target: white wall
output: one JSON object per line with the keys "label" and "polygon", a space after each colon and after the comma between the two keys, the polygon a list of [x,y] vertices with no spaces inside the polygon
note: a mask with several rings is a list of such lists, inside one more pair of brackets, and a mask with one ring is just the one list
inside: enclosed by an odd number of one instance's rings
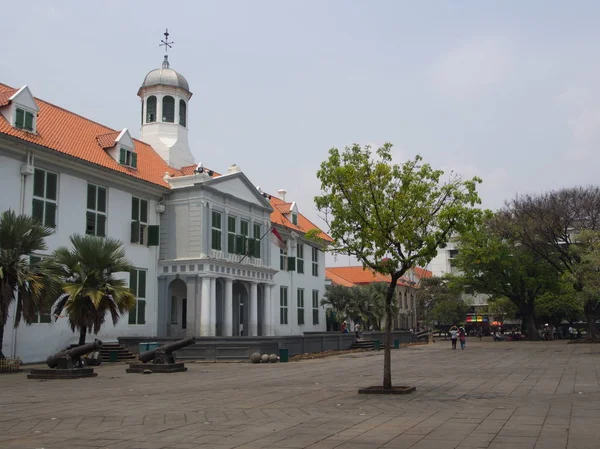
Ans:
{"label": "white wall", "polygon": [[2,186],[0,198],[0,212],[1,212],[11,209],[17,213],[21,212],[20,211],[21,183],[20,169],[22,162],[0,153],[0,186]]}
{"label": "white wall", "polygon": [[[149,247],[130,243],[131,203],[132,194],[116,187],[109,186],[105,179],[90,174],[88,178],[90,182],[107,188],[107,235],[120,240],[124,243],[128,259],[136,268],[147,269],[146,304],[146,325],[128,325],[128,315],[122,317],[115,327],[109,317],[98,335],[88,335],[88,341],[97,338],[107,341],[115,341],[120,336],[156,335],[157,260],[159,247]],[[6,327],[3,349],[6,356],[14,354],[26,362],[45,360],[48,355],[78,341],[78,334],[72,332],[68,326],[66,318],[60,318],[53,324],[34,324],[30,326],[20,325],[15,332],[12,327],[13,310]],[[48,165],[36,159],[36,167],[59,173],[57,220],[56,232],[45,240],[49,249],[43,253],[47,255],[57,248],[64,245],[70,247],[69,236],[75,233],[85,234],[86,220],[87,188],[88,180],[64,172],[54,166]],[[3,157],[0,161],[0,191],[15,193],[0,196],[1,209],[18,206],[20,183],[20,162],[10,158]],[[31,214],[33,189],[33,175],[26,178],[25,213]],[[150,198],[143,198],[149,200],[148,215],[149,225],[158,224],[158,215],[155,211],[156,201]],[[117,276],[128,280],[129,274],[122,273]]]}
{"label": "white wall", "polygon": [[[296,264],[296,271],[280,271],[274,275],[274,280],[276,284],[273,288],[272,299],[272,311],[274,331],[275,335],[300,335],[305,332],[326,331],[325,307],[319,306],[319,325],[313,325],[312,310],[312,290],[319,290],[319,304],[325,293],[325,254],[320,250],[318,254],[318,277],[312,275],[312,254],[311,247],[307,242],[297,239],[303,244],[304,274],[297,273],[297,260]],[[280,325],[280,286],[288,286],[288,325]],[[304,325],[298,325],[297,304],[297,292],[299,288],[304,289]],[[271,257],[271,267],[280,270],[280,248],[272,243],[270,247]],[[297,257],[296,241],[283,235],[288,244],[288,256]]]}

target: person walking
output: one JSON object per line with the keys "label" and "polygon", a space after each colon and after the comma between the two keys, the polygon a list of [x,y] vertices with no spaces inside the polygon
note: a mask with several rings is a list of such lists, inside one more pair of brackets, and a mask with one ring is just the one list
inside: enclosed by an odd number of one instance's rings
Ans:
{"label": "person walking", "polygon": [[453,325],[450,329],[449,331],[451,338],[452,345],[452,349],[455,350],[456,348],[457,339],[458,335],[458,330],[457,326]]}
{"label": "person walking", "polygon": [[464,328],[462,326],[459,330],[459,335],[458,335],[460,342],[461,349],[463,350],[465,349],[466,337],[466,333]]}

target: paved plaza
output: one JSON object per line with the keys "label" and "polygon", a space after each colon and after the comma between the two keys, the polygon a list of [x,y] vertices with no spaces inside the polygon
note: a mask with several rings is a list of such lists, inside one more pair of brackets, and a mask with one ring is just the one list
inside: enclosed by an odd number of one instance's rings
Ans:
{"label": "paved plaza", "polygon": [[126,374],[124,364],[108,364],[97,369],[98,378],[40,381],[27,379],[23,373],[0,376],[0,448],[33,448],[188,449],[197,448],[230,449],[278,448],[413,449],[489,448],[494,449],[597,449],[600,445],[600,345],[570,344],[563,342],[481,342],[469,340],[466,350],[451,351],[449,342],[393,350],[393,383],[417,386],[417,392],[404,396],[357,395],[357,388],[382,383],[383,352],[349,354],[298,362],[258,365],[247,363],[189,363],[189,372],[170,374]]}

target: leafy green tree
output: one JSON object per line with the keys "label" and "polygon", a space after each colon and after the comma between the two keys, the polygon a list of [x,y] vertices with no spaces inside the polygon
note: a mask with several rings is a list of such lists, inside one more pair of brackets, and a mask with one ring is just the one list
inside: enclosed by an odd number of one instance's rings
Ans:
{"label": "leafy green tree", "polygon": [[5,358],[2,351],[4,328],[8,320],[8,313],[10,305],[16,300],[14,323],[15,327],[19,325],[21,318],[27,324],[31,324],[39,312],[43,311],[46,288],[45,277],[37,264],[30,264],[28,256],[32,253],[46,250],[45,238],[52,234],[52,230],[44,226],[30,216],[17,214],[10,209],[0,214],[0,360]]}
{"label": "leafy green tree", "polygon": [[129,289],[124,280],[115,278],[114,274],[120,272],[131,272],[134,268],[126,258],[122,243],[118,240],[104,237],[74,235],[69,238],[73,248],[61,247],[55,250],[52,257],[48,262],[48,266],[54,275],[61,280],[60,293],[55,303],[54,314],[58,316],[65,312],[70,326],[73,331],[79,330],[79,345],[85,344],[86,334],[93,332],[97,335],[109,314],[115,326],[121,315],[135,308],[135,296]]}
{"label": "leafy green tree", "polygon": [[580,319],[583,315],[583,306],[586,301],[581,301],[581,293],[574,290],[573,285],[569,282],[561,282],[557,292],[547,292],[536,299],[536,316],[538,324],[549,323],[557,327],[565,320],[572,322]]}
{"label": "leafy green tree", "polygon": [[468,305],[459,297],[440,301],[436,301],[432,309],[432,316],[439,324],[452,325],[462,323],[465,321],[468,309]]}
{"label": "leafy green tree", "polygon": [[556,289],[558,280],[554,269],[542,258],[524,246],[515,244],[499,233],[497,220],[503,217],[495,216],[488,212],[479,225],[470,231],[461,234],[458,254],[454,261],[461,274],[454,281],[457,286],[468,292],[489,294],[493,297],[506,297],[516,306],[521,317],[529,339],[538,339],[535,321],[535,309],[536,299],[544,293]]}
{"label": "leafy green tree", "polygon": [[[598,305],[598,295],[592,293],[596,290],[593,268],[591,270],[594,248],[589,246],[594,232],[600,232],[600,187],[596,186],[566,188],[539,194],[521,195],[509,202],[501,212],[504,218],[504,233],[511,240],[529,249],[552,266],[563,279],[569,279],[583,304],[583,308],[588,326],[588,338],[596,339],[596,320],[600,311]],[[591,233],[586,237],[586,231]]]}
{"label": "leafy green tree", "polygon": [[333,147],[329,152],[329,158],[322,163],[317,175],[321,183],[322,195],[315,197],[315,202],[329,228],[328,232],[335,242],[329,250],[356,257],[364,266],[391,277],[385,299],[387,345],[384,354],[383,388],[392,389],[391,370],[391,336],[394,299],[398,280],[412,267],[429,263],[439,249],[454,232],[463,232],[473,225],[479,212],[475,207],[480,201],[476,188],[481,179],[463,180],[460,176],[453,174],[444,182],[442,170],[435,170],[419,156],[400,165],[392,162],[392,145],[388,143],[372,153],[369,146],[354,145],[341,152]]}
{"label": "leafy green tree", "polygon": [[[453,309],[452,305],[442,305],[442,303],[449,302],[454,303],[460,300],[465,306],[465,315],[467,306],[461,298],[461,291],[454,288],[450,281],[450,277],[435,277],[423,278],[420,282],[420,287],[417,291],[418,308],[420,316],[420,321],[433,325],[435,320],[445,324],[453,324],[465,319],[439,319],[442,314],[442,310],[447,309]],[[462,314],[462,306],[455,304],[458,314],[459,318]]]}
{"label": "leafy green tree", "polygon": [[508,298],[504,296],[497,297],[492,297],[488,299],[487,314],[494,316],[498,321],[502,322],[507,319],[515,319],[517,316],[519,311],[515,303]]}

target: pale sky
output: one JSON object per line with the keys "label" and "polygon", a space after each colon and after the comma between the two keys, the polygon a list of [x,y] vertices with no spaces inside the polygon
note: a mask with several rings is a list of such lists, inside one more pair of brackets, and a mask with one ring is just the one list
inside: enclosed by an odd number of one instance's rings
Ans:
{"label": "pale sky", "polygon": [[139,137],[140,101],[136,93],[147,72],[160,66],[164,52],[158,45],[167,26],[175,43],[169,54],[171,67],[185,76],[194,95],[189,103],[189,136],[193,155],[206,166],[222,172],[235,162],[254,184],[271,193],[283,188],[288,191],[287,200],[297,201],[300,211],[320,224],[312,199],[321,189],[315,173],[331,146],[394,143],[397,163],[420,154],[436,168],[452,169],[468,177],[479,175],[484,182],[480,190],[485,207],[496,208],[516,193],[535,192],[566,186],[597,183],[600,158],[600,58],[600,1],[326,1],[95,1],[30,1],[26,3],[4,2],[0,51],[0,82],[16,87],[28,84],[34,95],[116,129],[129,128],[133,136]]}

